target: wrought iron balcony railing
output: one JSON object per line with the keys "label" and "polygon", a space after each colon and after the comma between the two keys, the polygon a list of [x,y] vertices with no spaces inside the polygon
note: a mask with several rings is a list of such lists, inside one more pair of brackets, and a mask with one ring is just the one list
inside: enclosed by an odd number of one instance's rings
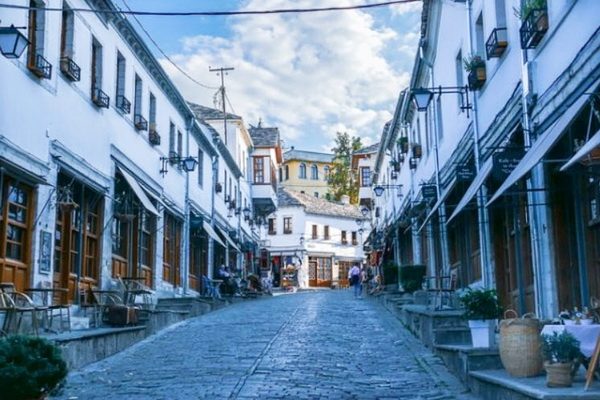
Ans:
{"label": "wrought iron balcony railing", "polygon": [[140,131],[144,131],[148,129],[148,123],[146,119],[141,115],[139,114],[135,114],[134,117],[134,125],[136,129]]}
{"label": "wrought iron balcony railing", "polygon": [[69,56],[65,56],[60,59],[60,69],[63,74],[70,80],[75,82],[80,81],[81,69]]}
{"label": "wrought iron balcony railing", "polygon": [[508,45],[507,34],[507,28],[495,28],[491,33],[486,43],[486,54],[488,59],[501,57]]}
{"label": "wrought iron balcony railing", "polygon": [[52,71],[52,65],[40,54],[36,54],[33,60],[28,67],[37,77],[45,79],[51,79]]}
{"label": "wrought iron balcony railing", "polygon": [[96,106],[100,107],[101,108],[109,108],[109,103],[110,99],[108,95],[99,88],[95,87],[92,90],[92,100]]}
{"label": "wrought iron balcony railing", "polygon": [[130,101],[123,95],[117,95],[116,100],[116,106],[119,110],[125,114],[129,114],[130,113],[131,105]]}

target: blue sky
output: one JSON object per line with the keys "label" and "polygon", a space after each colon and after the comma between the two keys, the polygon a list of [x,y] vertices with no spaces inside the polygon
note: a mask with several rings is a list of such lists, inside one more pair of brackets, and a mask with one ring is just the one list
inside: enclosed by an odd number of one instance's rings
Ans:
{"label": "blue sky", "polygon": [[[213,87],[220,85],[219,77],[208,71],[209,66],[228,66],[236,69],[225,78],[229,101],[228,110],[242,116],[247,124],[256,124],[261,118],[264,125],[279,127],[285,146],[325,152],[331,148],[336,131],[345,131],[362,137],[365,145],[378,140],[384,123],[392,117],[398,93],[407,86],[416,51],[420,19],[420,3],[412,3],[378,8],[367,11],[351,11],[305,14],[217,17],[138,17],[163,50],[182,68],[200,82]],[[365,4],[373,0],[114,0],[118,7],[125,1],[132,9],[159,11],[206,11],[248,9],[298,8]],[[200,87],[186,78],[163,59],[162,65],[188,99],[214,108],[213,97],[217,90]]]}

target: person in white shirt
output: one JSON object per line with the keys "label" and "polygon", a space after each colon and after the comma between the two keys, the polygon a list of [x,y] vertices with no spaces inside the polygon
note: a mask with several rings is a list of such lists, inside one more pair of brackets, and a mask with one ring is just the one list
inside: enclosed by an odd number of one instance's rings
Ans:
{"label": "person in white shirt", "polygon": [[348,272],[348,278],[350,286],[353,286],[354,290],[354,298],[361,298],[362,293],[361,270],[356,263]]}

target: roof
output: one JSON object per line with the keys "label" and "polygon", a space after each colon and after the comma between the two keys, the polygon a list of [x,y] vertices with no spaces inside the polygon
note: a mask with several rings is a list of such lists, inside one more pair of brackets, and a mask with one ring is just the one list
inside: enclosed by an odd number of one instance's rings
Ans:
{"label": "roof", "polygon": [[279,131],[277,127],[264,128],[259,125],[258,127],[250,126],[249,133],[255,147],[275,147],[279,146],[280,142],[280,136]]}
{"label": "roof", "polygon": [[[194,103],[188,101],[189,106],[198,118],[205,120],[212,120],[223,119],[223,112],[219,110],[204,106]],[[241,120],[242,117],[230,113],[226,113],[227,119],[236,120]]]}
{"label": "roof", "polygon": [[375,153],[379,150],[379,143],[376,143],[371,145],[360,149],[354,152],[353,154],[356,155],[368,154]]}
{"label": "roof", "polygon": [[350,204],[343,204],[327,200],[323,198],[318,198],[311,195],[301,193],[284,188],[278,188],[278,201],[279,207],[291,207],[295,206],[304,208],[306,213],[320,215],[332,216],[336,217],[357,219],[358,218],[362,219],[364,218],[358,206]]}
{"label": "roof", "polygon": [[329,163],[333,162],[334,155],[330,153],[324,153],[302,150],[297,150],[292,148],[284,153],[284,160],[287,161],[294,160],[316,162],[325,163]]}

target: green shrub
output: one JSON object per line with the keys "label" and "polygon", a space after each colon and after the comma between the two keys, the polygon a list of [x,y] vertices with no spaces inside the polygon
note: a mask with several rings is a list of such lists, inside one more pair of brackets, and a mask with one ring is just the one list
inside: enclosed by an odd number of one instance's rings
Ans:
{"label": "green shrub", "polygon": [[580,348],[580,343],[573,335],[566,331],[561,332],[563,333],[553,332],[552,336],[549,334],[542,334],[542,353],[546,361],[550,363],[569,363],[579,357],[580,353],[579,346]]}
{"label": "green shrub", "polygon": [[398,266],[392,262],[388,262],[384,264],[383,269],[383,274],[384,282],[386,285],[393,284],[397,284],[398,282]]}
{"label": "green shrub", "polygon": [[502,307],[500,306],[497,294],[494,289],[482,289],[472,290],[471,288],[467,288],[466,292],[461,295],[460,300],[466,310],[465,317],[470,320],[479,320],[498,319],[502,314]]}
{"label": "green shrub", "polygon": [[0,391],[2,398],[17,400],[37,399],[43,395],[48,394],[61,385],[67,375],[67,367],[57,347],[45,339],[25,336],[8,336],[0,339]]}
{"label": "green shrub", "polygon": [[403,287],[406,292],[411,293],[422,288],[423,280],[426,270],[426,266],[422,265],[405,265],[400,267],[400,281]]}

